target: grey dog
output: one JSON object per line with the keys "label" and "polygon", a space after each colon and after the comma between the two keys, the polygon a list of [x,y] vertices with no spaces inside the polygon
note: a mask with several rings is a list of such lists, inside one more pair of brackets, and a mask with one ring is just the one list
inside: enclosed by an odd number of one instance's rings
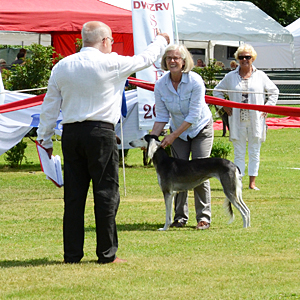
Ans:
{"label": "grey dog", "polygon": [[179,192],[192,189],[199,185],[206,180],[213,177],[217,178],[221,182],[226,198],[223,205],[230,217],[230,224],[234,219],[234,214],[232,209],[232,205],[236,207],[242,216],[243,224],[245,228],[250,226],[250,211],[242,199],[242,177],[239,169],[234,163],[228,160],[220,158],[211,158],[195,159],[187,161],[181,159],[170,157],[162,147],[158,137],[154,135],[145,135],[143,138],[129,142],[132,147],[147,148],[147,154],[149,158],[153,160],[154,167],[155,167],[159,184],[164,196],[166,211],[166,219],[164,227],[158,230],[167,230],[172,222],[172,206],[174,195]]}

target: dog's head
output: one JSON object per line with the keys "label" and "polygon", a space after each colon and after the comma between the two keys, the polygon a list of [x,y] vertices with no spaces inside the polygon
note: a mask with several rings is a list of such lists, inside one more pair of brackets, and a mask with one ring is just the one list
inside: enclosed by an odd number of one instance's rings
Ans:
{"label": "dog's head", "polygon": [[152,135],[148,134],[143,137],[143,138],[136,140],[130,142],[129,144],[133,147],[138,148],[147,149],[147,157],[150,159],[152,159],[154,154],[157,150],[160,147],[161,143],[156,135]]}

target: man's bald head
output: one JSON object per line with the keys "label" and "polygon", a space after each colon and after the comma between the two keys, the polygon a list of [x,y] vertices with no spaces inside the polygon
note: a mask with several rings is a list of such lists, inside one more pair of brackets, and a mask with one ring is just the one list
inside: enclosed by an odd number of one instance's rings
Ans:
{"label": "man's bald head", "polygon": [[83,47],[93,47],[101,44],[102,40],[108,36],[111,36],[111,31],[110,27],[106,25],[106,24],[99,21],[91,21],[84,24],[81,32],[82,36]]}

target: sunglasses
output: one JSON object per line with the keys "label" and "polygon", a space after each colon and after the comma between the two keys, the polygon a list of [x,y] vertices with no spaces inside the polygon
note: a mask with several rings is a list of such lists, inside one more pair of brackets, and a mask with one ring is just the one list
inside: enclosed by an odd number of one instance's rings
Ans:
{"label": "sunglasses", "polygon": [[238,56],[239,61],[240,60],[245,60],[243,59],[249,60],[253,57],[251,56]]}

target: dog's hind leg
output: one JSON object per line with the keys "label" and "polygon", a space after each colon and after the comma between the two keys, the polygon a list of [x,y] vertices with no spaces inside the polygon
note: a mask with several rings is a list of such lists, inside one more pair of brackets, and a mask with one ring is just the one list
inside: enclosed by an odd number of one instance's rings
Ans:
{"label": "dog's hind leg", "polygon": [[[244,228],[250,227],[250,211],[246,204],[244,202],[242,198],[242,184],[240,175],[237,173],[240,173],[236,171],[236,180],[237,182],[236,187],[236,191],[235,193],[237,205],[239,205],[241,214],[242,214],[243,218],[243,223]],[[243,211],[243,215],[242,213]]]}
{"label": "dog's hind leg", "polygon": [[243,219],[243,227],[246,228],[250,226],[250,211],[249,209],[244,202],[242,198],[242,186],[238,169],[235,170],[235,171],[226,175],[221,177],[220,181],[223,187],[224,192],[227,198],[230,202],[229,204],[227,201],[228,211],[233,216],[232,210],[230,206],[230,203],[236,207],[241,214]]}
{"label": "dog's hind leg", "polygon": [[162,228],[157,229],[161,231],[165,231],[168,229],[172,222],[172,208],[173,198],[175,194],[175,193],[164,192],[164,197],[166,213],[166,217],[165,224],[163,228]]}
{"label": "dog's hind leg", "polygon": [[246,227],[250,227],[250,211],[246,204],[244,202],[241,196],[242,195],[238,195],[237,204],[239,205],[241,214],[242,214],[243,218],[243,227],[248,228]]}
{"label": "dog's hind leg", "polygon": [[229,196],[231,197],[227,197],[230,202],[236,207],[241,214],[243,221],[243,227],[245,228],[250,227],[250,211],[246,205],[243,201],[242,198],[239,198],[234,195]]}

